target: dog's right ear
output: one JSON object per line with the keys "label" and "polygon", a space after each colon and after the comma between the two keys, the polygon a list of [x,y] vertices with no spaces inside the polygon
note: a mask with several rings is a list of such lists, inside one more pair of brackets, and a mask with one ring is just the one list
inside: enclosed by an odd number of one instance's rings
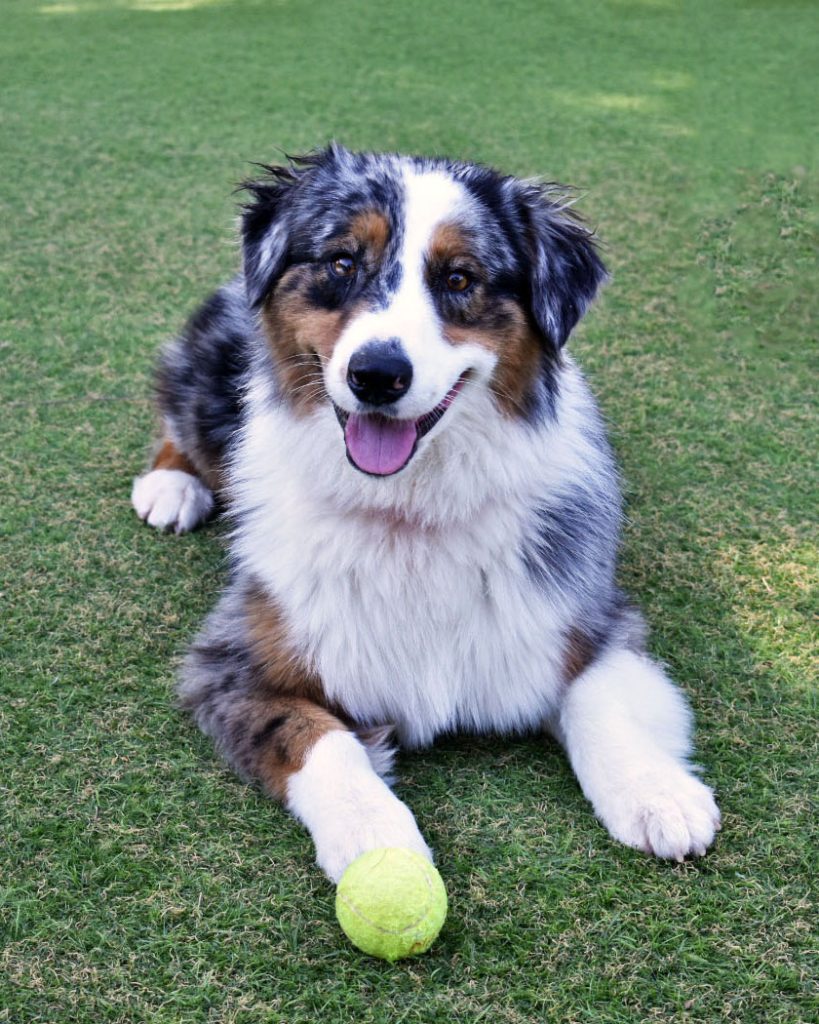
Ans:
{"label": "dog's right ear", "polygon": [[245,181],[240,188],[252,196],[252,201],[243,204],[241,218],[244,272],[248,302],[251,309],[257,308],[268,294],[285,268],[290,230],[287,217],[288,200],[302,175],[295,161],[288,166],[262,165],[266,173],[264,179]]}
{"label": "dog's right ear", "polygon": [[350,158],[349,152],[337,143],[331,142],[326,148],[306,155],[288,158],[287,166],[261,165],[265,173],[261,179],[245,181],[240,188],[253,198],[242,207],[241,226],[243,245],[244,272],[248,301],[251,309],[257,308],[270,292],[285,269],[300,194],[305,179],[316,174],[328,173],[331,180],[339,165]]}

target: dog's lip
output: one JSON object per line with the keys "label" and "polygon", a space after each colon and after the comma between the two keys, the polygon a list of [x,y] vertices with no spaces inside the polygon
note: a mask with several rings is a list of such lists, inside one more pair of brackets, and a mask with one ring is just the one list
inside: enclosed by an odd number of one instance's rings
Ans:
{"label": "dog's lip", "polygon": [[[403,420],[397,417],[390,417],[378,412],[360,414],[350,413],[333,403],[335,414],[344,432],[347,458],[360,471],[372,476],[388,476],[398,472],[410,462],[417,449],[418,442],[438,423],[464,386],[468,376],[468,370],[460,375],[442,400],[427,413],[411,421]],[[351,421],[353,417],[358,417],[358,426],[365,418],[375,424],[380,421],[384,427],[402,424],[408,427],[412,425],[415,429],[415,437],[406,453],[400,453],[400,464],[388,464],[386,469],[361,466],[351,451]]]}

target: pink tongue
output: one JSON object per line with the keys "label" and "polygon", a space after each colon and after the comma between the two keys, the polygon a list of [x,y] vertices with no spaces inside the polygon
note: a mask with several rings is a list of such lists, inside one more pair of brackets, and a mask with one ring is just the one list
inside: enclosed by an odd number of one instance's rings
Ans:
{"label": "pink tongue", "polygon": [[346,425],[345,439],[349,456],[360,470],[375,475],[389,475],[403,468],[409,460],[417,439],[417,429],[414,421],[388,419],[378,415],[366,415],[350,414]]}

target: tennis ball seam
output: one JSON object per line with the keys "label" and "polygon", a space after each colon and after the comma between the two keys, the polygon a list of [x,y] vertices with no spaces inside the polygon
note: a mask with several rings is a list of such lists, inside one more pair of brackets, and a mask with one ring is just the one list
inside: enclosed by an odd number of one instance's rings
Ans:
{"label": "tennis ball seam", "polygon": [[357,906],[350,902],[346,896],[340,891],[337,895],[338,900],[343,903],[346,908],[368,926],[385,935],[391,935],[398,936],[403,935],[415,928],[428,918],[432,901],[432,880],[424,875],[424,880],[427,890],[427,897],[428,901],[423,910],[416,919],[401,929],[391,929],[383,927],[365,916]]}

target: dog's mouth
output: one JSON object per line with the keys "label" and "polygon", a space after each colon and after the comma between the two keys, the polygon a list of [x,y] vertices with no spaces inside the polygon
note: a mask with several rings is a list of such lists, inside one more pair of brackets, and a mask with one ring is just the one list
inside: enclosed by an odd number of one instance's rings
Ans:
{"label": "dog's mouth", "polygon": [[360,471],[372,476],[390,476],[405,468],[415,453],[419,440],[439,422],[462,388],[467,375],[462,374],[441,402],[420,418],[413,420],[405,420],[388,417],[378,413],[349,413],[334,405],[337,417],[344,431],[347,457],[351,464]]}

